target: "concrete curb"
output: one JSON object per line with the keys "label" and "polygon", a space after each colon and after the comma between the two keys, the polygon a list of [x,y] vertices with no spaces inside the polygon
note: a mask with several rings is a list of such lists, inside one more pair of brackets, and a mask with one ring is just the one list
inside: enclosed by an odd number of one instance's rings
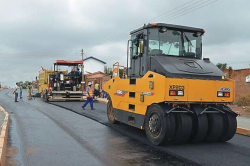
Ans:
{"label": "concrete curb", "polygon": [[5,117],[4,122],[1,129],[0,140],[0,166],[4,166],[5,164],[5,158],[7,150],[8,133],[9,129],[9,124],[10,118],[8,112],[6,112],[4,108],[1,106],[0,105],[0,110],[4,112],[5,113]]}
{"label": "concrete curb", "polygon": [[242,128],[243,127],[238,127],[236,131],[237,134],[246,135],[246,136],[250,136],[250,129]]}
{"label": "concrete curb", "polygon": [[[250,129],[243,128],[241,127],[237,127],[236,133],[239,134],[243,135],[250,136]],[[98,97],[97,101],[103,103],[107,104],[108,100],[107,99],[99,98]]]}
{"label": "concrete curb", "polygon": [[99,102],[107,104],[108,100],[103,98],[97,98],[97,102]]}

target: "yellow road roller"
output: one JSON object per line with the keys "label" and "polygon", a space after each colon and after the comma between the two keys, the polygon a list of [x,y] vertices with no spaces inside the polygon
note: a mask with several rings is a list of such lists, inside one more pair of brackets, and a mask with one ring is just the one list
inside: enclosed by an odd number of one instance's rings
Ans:
{"label": "yellow road roller", "polygon": [[[117,63],[113,66],[113,77],[104,86],[104,90],[109,94],[107,106],[107,114],[108,118],[111,123],[116,123],[120,122],[145,130],[148,139],[153,145],[170,144],[177,144],[189,142],[224,142],[230,140],[235,134],[237,127],[236,114],[226,105],[234,103],[235,96],[234,88],[235,84],[233,80],[226,78],[224,73],[211,62],[209,58],[202,57],[202,40],[205,30],[198,28],[183,26],[162,23],[146,24],[140,28],[135,30],[130,33],[131,37],[128,41],[127,48],[127,65],[125,68]],[[123,67],[126,72],[121,73]]]}

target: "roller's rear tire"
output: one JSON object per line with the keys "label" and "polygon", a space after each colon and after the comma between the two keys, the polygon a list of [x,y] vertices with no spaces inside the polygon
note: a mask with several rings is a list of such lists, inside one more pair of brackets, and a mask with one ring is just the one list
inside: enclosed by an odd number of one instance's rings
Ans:
{"label": "roller's rear tire", "polygon": [[236,116],[230,113],[227,113],[227,112],[223,115],[224,123],[224,128],[222,136],[219,140],[221,142],[225,142],[229,140],[235,135],[237,127],[237,123]]}
{"label": "roller's rear tire", "polygon": [[193,121],[193,129],[192,134],[190,140],[192,142],[196,143],[204,141],[204,140],[206,137],[208,129],[208,122],[207,115],[205,114],[200,114],[203,110],[203,108],[202,107],[198,105],[193,105],[195,106],[191,106],[191,109],[194,113],[193,117],[192,115]]}
{"label": "roller's rear tire", "polygon": [[188,141],[191,135],[192,131],[192,118],[189,114],[185,113],[177,113],[175,114],[176,122],[176,131],[174,141],[175,144],[180,144],[184,143]]}
{"label": "roller's rear tire", "polygon": [[145,124],[144,126],[147,137],[150,142],[154,145],[160,145],[165,144],[171,142],[174,136],[175,128],[174,116],[171,113],[164,116],[165,114],[164,110],[167,109],[163,106],[158,104],[153,104],[148,108],[145,119]]}
{"label": "roller's rear tire", "polygon": [[223,116],[219,113],[209,113],[208,115],[207,113],[208,121],[208,131],[205,141],[208,142],[214,142],[219,141],[219,140],[221,137],[223,133]]}

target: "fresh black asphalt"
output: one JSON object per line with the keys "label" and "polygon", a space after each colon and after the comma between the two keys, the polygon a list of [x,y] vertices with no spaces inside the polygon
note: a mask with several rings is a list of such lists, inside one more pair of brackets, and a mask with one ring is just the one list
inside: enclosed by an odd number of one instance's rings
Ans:
{"label": "fresh black asphalt", "polygon": [[120,133],[124,135],[132,138],[162,152],[170,154],[179,158],[186,159],[195,163],[203,165],[212,165],[210,166],[219,165],[225,165],[229,166],[242,165],[250,166],[250,137],[240,135],[236,134],[231,140],[225,143],[210,143],[188,144],[178,145],[156,146],[152,146],[147,140],[144,131],[129,126],[124,124],[111,124],[108,122],[106,108],[106,104],[102,103],[95,102],[94,106],[97,110],[91,110],[86,107],[86,111],[81,109],[82,102],[50,102],[50,104],[56,105],[60,107],[65,108],[78,114],[92,119],[111,128]]}
{"label": "fresh black asphalt", "polygon": [[[0,91],[0,104],[9,112],[11,121],[9,131],[8,144],[6,160],[8,165],[42,166],[40,165],[53,166],[77,166],[81,165],[88,166],[100,166],[104,165],[111,166],[144,165],[157,166],[164,165],[198,165],[197,163],[178,158],[157,148],[145,144],[145,139],[140,140],[139,138],[144,138],[144,132],[133,128],[129,128],[125,125],[120,125],[110,128],[107,122],[101,119],[107,115],[104,110],[100,115],[97,110],[93,111],[85,110],[87,116],[88,112],[92,119],[82,116],[83,110],[79,109],[77,105],[73,103],[66,104],[70,109],[80,111],[77,113],[44,102],[40,99],[31,100],[27,100],[27,92],[23,91],[23,98],[16,103],[12,94],[12,90]],[[96,108],[106,107],[105,104],[96,104]],[[130,133],[139,139],[130,138]]]}

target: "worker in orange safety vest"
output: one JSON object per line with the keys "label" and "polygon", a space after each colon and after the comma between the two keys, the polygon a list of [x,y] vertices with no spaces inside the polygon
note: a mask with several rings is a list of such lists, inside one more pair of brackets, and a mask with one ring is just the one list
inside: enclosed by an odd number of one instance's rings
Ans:
{"label": "worker in orange safety vest", "polygon": [[88,85],[87,89],[86,87],[86,92],[87,94],[86,95],[87,99],[83,105],[82,106],[83,109],[85,110],[86,105],[89,103],[90,103],[91,110],[95,110],[93,106],[93,91],[91,87],[92,83],[93,82],[89,82]]}

